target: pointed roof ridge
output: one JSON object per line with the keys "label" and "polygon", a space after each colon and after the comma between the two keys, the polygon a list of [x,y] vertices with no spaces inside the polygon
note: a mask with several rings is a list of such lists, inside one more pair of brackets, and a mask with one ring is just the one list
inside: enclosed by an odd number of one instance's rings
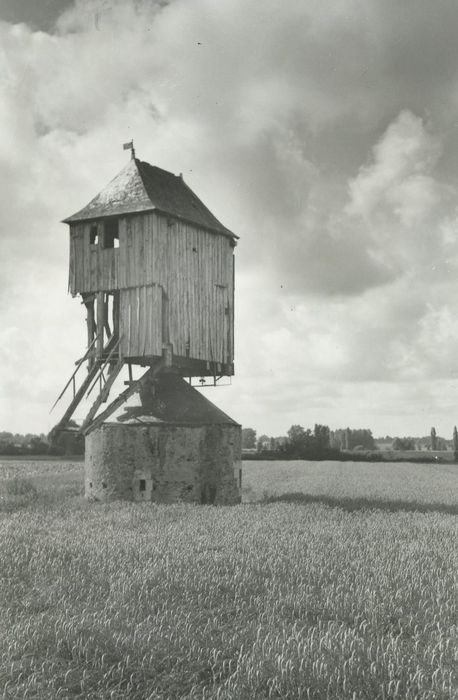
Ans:
{"label": "pointed roof ridge", "polygon": [[157,210],[163,213],[234,238],[239,238],[223,225],[212,213],[185,182],[183,178],[163,169],[136,158],[131,158],[124,168],[83,208],[68,218],[64,219],[64,223],[71,223],[111,216]]}
{"label": "pointed roof ridge", "polygon": [[114,408],[111,414],[106,417],[105,423],[130,424],[138,424],[157,423],[189,425],[212,424],[223,424],[240,425],[188,383],[179,375],[172,372],[163,372],[156,377],[152,385],[147,383],[143,387],[139,386],[127,403],[120,407]]}
{"label": "pointed roof ridge", "polygon": [[64,219],[65,223],[88,220],[111,215],[119,215],[125,213],[132,213],[150,210],[154,208],[149,198],[138,170],[136,159],[130,159],[118,174],[83,208],[68,218]]}

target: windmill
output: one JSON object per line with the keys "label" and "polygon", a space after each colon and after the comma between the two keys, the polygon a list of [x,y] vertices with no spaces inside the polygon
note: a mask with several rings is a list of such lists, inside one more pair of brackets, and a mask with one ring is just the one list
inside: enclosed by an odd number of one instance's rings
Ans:
{"label": "windmill", "polygon": [[[238,237],[219,222],[181,177],[137,159],[131,142],[131,159],[106,187],[79,211],[64,220],[70,228],[69,292],[75,297],[79,295],[86,310],[87,349],[58,399],[71,387],[74,396],[54,432],[64,429],[80,402],[97,387],[98,393],[80,429],[86,437],[86,496],[99,499],[122,498],[165,501],[182,500],[218,503],[239,501],[241,484],[240,455],[240,426],[194,389],[192,382],[217,384],[234,373],[234,251]],[[128,372],[127,388],[102,409],[118,376],[125,366]],[[147,368],[141,379],[133,380],[134,366]],[[80,383],[76,380],[87,365],[87,372]]]}

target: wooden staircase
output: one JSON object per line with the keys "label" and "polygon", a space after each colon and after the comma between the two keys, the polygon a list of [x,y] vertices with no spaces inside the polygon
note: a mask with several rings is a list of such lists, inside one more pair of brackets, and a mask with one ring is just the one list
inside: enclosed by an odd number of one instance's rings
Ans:
{"label": "wooden staircase", "polygon": [[[65,431],[71,418],[81,401],[89,396],[98,384],[99,392],[79,431],[84,432],[88,428],[101,405],[107,401],[111,387],[118,376],[124,364],[120,349],[121,338],[117,338],[113,335],[108,341],[100,359],[90,362],[93,352],[93,348],[99,340],[97,335],[93,340],[85,354],[76,364],[76,368],[56,400],[51,410],[52,411],[71,385],[73,392],[72,400],[58,424],[52,430],[52,438]],[[89,361],[90,365],[87,373],[79,387],[77,389],[77,375],[85,361]]]}

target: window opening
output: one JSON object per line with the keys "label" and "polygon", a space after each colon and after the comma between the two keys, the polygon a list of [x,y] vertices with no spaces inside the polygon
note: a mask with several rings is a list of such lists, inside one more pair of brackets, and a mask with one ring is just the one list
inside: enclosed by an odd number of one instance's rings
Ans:
{"label": "window opening", "polygon": [[93,224],[90,228],[90,244],[93,245],[97,245],[98,243],[98,229],[97,224]]}
{"label": "window opening", "polygon": [[140,479],[139,482],[139,490],[142,492],[146,491],[146,480],[144,479]]}
{"label": "window opening", "polygon": [[104,224],[104,238],[103,246],[105,249],[110,248],[119,248],[119,219],[108,219]]}

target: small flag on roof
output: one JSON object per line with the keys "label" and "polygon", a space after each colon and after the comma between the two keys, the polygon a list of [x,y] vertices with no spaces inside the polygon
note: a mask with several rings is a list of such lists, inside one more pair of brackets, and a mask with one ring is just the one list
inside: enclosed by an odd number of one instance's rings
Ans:
{"label": "small flag on roof", "polygon": [[133,158],[135,157],[135,153],[133,140],[129,141],[131,142],[125,143],[123,145],[123,149],[126,150],[131,150],[131,157]]}

